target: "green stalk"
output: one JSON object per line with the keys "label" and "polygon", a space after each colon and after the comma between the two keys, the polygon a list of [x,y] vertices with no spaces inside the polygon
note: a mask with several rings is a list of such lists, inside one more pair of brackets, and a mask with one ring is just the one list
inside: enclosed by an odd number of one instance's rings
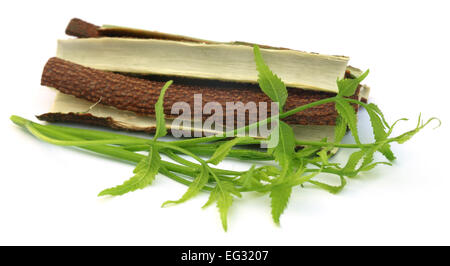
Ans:
{"label": "green stalk", "polygon": [[[136,164],[146,156],[125,150],[121,148],[117,147],[99,144],[100,145],[79,146],[75,146],[83,149],[122,160],[128,161]],[[15,116],[10,119],[18,125],[25,128],[34,129],[32,134],[37,134],[42,138],[42,132],[53,138],[61,139],[67,141],[76,141],[81,143],[82,139],[78,137],[59,131],[54,128],[41,125],[39,129],[32,127],[38,124],[22,118]],[[191,177],[196,177],[197,171],[191,167],[188,167],[168,162],[163,160],[161,163],[167,171],[173,171]],[[241,172],[212,168],[211,170],[223,175],[241,175]],[[179,183],[191,185],[191,181],[182,178],[172,174],[168,177]],[[160,172],[164,174],[166,173]]]}
{"label": "green stalk", "polygon": [[[267,160],[273,160],[273,156],[265,152],[255,150],[247,149],[233,149],[228,153],[227,157],[235,158],[243,160],[256,160],[254,161],[262,160],[266,161]],[[209,144],[196,144],[194,145],[184,146],[185,149],[198,155],[203,156],[211,156],[217,150],[217,145]],[[126,150],[135,152],[138,151],[145,151],[149,149],[149,145],[141,144],[143,145],[126,145],[122,147]]]}
{"label": "green stalk", "polygon": [[25,123],[25,128],[38,138],[46,142],[57,145],[64,146],[90,146],[94,145],[113,144],[140,144],[149,143],[149,140],[134,140],[118,138],[113,139],[93,140],[72,140],[74,141],[66,140],[59,140],[47,137],[45,135],[39,134],[39,131],[31,121]]}
{"label": "green stalk", "polygon": [[[61,126],[48,124],[44,126],[51,129],[53,129],[75,136],[90,140],[111,139],[121,139],[136,140],[137,142],[142,141],[148,141],[149,139],[121,134],[104,131],[92,129],[84,129],[73,127]],[[12,116],[11,118],[14,122],[13,117],[19,118],[16,116]],[[43,126],[44,125],[39,124],[35,125]]]}

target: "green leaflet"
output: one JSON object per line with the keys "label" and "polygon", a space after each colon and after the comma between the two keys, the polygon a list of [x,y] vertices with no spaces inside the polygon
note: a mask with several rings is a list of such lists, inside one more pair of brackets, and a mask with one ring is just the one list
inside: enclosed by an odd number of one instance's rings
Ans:
{"label": "green leaflet", "polygon": [[[389,137],[390,132],[386,132],[386,129],[391,127],[386,121],[383,114],[379,108],[375,104],[372,103],[364,105],[368,114],[369,115],[372,127],[374,138],[377,142],[382,142]],[[378,151],[384,155],[390,162],[396,159],[396,158],[391,149],[390,144],[386,143],[384,145],[380,145]]]}
{"label": "green leaflet", "polygon": [[[374,159],[374,153],[378,150],[385,144],[381,143],[382,144],[375,145],[369,148],[365,148],[355,152],[350,156],[344,168],[339,173],[343,175],[349,177],[354,177],[360,172],[367,171],[375,167],[376,165],[381,164],[392,165],[387,162],[380,162],[372,163]],[[357,169],[356,167],[362,159],[361,165]]]}
{"label": "green leaflet", "polygon": [[278,144],[270,151],[273,155],[275,159],[281,167],[284,173],[287,172],[293,159],[295,155],[295,136],[292,128],[287,124],[285,122],[279,121],[279,123],[271,134],[271,135],[278,130]]}
{"label": "green leaflet", "polygon": [[292,162],[287,172],[277,178],[274,179],[272,189],[270,190],[271,206],[271,212],[273,220],[275,224],[280,225],[280,217],[286,208],[291,194],[294,186],[300,185],[307,181],[316,175],[316,172],[310,175],[304,176],[303,174],[305,170],[304,160],[300,158],[298,168],[294,174],[294,168]]}
{"label": "green leaflet", "polygon": [[284,211],[287,206],[290,196],[292,192],[292,186],[284,183],[273,187],[270,193],[271,203],[271,211],[272,217],[274,221],[277,225],[280,225],[280,217],[281,215]]}
{"label": "green leaflet", "polygon": [[261,89],[273,102],[278,102],[280,111],[283,110],[286,100],[288,96],[287,90],[285,85],[281,79],[273,73],[265,63],[262,57],[258,46],[256,44],[254,47],[254,58],[256,63],[256,67],[259,74],[258,77],[258,82]]}
{"label": "green leaflet", "polygon": [[[282,172],[281,178],[284,178],[291,167],[291,163],[294,158],[295,152],[295,136],[292,128],[282,121],[277,121],[278,123],[276,127],[272,131],[270,137],[272,144],[275,139],[278,141],[274,148],[269,148],[268,152],[273,155],[275,159],[279,164],[281,166]],[[273,73],[265,63],[259,51],[259,47],[255,44],[254,49],[254,56],[259,76],[258,82],[261,89],[272,101],[280,103],[279,104],[280,111],[282,111],[286,101],[288,94],[286,87],[282,80]]]}
{"label": "green leaflet", "polygon": [[339,114],[348,126],[349,127],[356,142],[356,143],[360,144],[357,127],[357,119],[356,114],[354,109],[344,98],[336,97],[335,103],[336,110],[337,110]]}
{"label": "green leaflet", "polygon": [[263,185],[260,181],[267,178],[268,176],[263,172],[262,172],[255,168],[255,165],[251,165],[253,166],[248,170],[236,180],[243,188],[248,189],[254,189],[261,188]]}
{"label": "green leaflet", "polygon": [[157,138],[165,136],[167,133],[167,131],[165,123],[165,118],[163,105],[164,97],[165,93],[168,88],[173,82],[171,79],[170,81],[166,82],[162,89],[161,90],[160,95],[156,104],[155,103],[156,124],[156,131],[154,136],[154,140],[158,139]]}
{"label": "green leaflet", "polygon": [[338,193],[344,188],[347,183],[344,177],[339,175],[341,183],[339,186],[335,186],[331,185],[321,182],[313,180],[309,180],[309,183],[311,183],[333,194],[337,194]]}
{"label": "green leaflet", "polygon": [[250,137],[237,137],[233,139],[224,143],[219,146],[211,157],[207,162],[216,165],[220,163],[230,152],[232,148],[240,142],[242,142],[253,139]]}
{"label": "green leaflet", "polygon": [[418,123],[415,129],[409,131],[404,133],[399,136],[395,138],[397,143],[402,144],[410,139],[422,129],[431,122],[435,120],[439,122],[438,127],[441,125],[441,121],[437,118],[433,117],[428,120],[424,123],[422,119],[421,120],[421,115],[419,115]]}
{"label": "green leaflet", "polygon": [[389,160],[390,161],[394,161],[396,158],[394,154],[391,149],[391,147],[389,143],[385,143],[385,144],[381,146],[378,150],[381,153],[385,156],[385,158]]}
{"label": "green leaflet", "polygon": [[342,170],[342,173],[347,176],[353,176],[355,175],[356,167],[357,165],[364,156],[366,153],[366,151],[364,150],[360,150],[351,154],[346,164]]}
{"label": "green leaflet", "polygon": [[111,195],[113,196],[122,195],[129,192],[144,188],[150,184],[151,184],[155,177],[158,172],[161,163],[161,159],[159,153],[155,147],[151,147],[149,151],[149,155],[142,159],[137,165],[134,171],[135,175],[121,185],[103,190],[97,196]]}
{"label": "green leaflet", "polygon": [[[389,134],[386,130],[386,125],[388,126],[385,120],[383,115],[376,105],[372,104],[368,104],[365,106],[370,118],[372,127],[374,138],[377,142],[381,142],[387,139]],[[390,144],[386,143],[380,146],[378,150],[381,153],[390,161],[395,160],[395,156],[391,150],[389,145]]]}
{"label": "green leaflet", "polygon": [[211,193],[209,198],[207,202],[203,207],[204,208],[210,205],[215,202],[219,211],[222,224],[224,230],[227,231],[227,219],[228,211],[233,202],[233,194],[239,197],[241,197],[240,193],[235,187],[233,183],[226,181],[221,181],[220,184],[218,183]]}
{"label": "green leaflet", "polygon": [[362,172],[371,170],[378,165],[387,165],[392,166],[392,164],[388,162],[376,162],[371,164],[370,164],[360,168],[360,169],[357,170],[360,172]]}
{"label": "green leaflet", "polygon": [[345,135],[347,131],[347,124],[343,118],[339,115],[336,120],[335,133],[335,142],[339,143],[340,142],[341,142]]}
{"label": "green leaflet", "polygon": [[201,170],[199,174],[193,181],[186,192],[185,193],[179,200],[173,201],[167,201],[162,204],[162,208],[168,204],[178,204],[184,202],[198,194],[201,190],[207,183],[209,178],[209,171],[206,165],[202,165],[202,166]]}
{"label": "green leaflet", "polygon": [[374,153],[383,145],[377,145],[370,148],[360,150],[363,151],[364,151],[364,158],[360,167],[358,170],[359,171],[367,166],[371,163],[373,162],[374,158]]}
{"label": "green leaflet", "polygon": [[367,106],[366,104],[366,110],[370,118],[371,123],[374,136],[375,140],[377,141],[381,141],[386,139],[388,135],[387,134],[385,130],[385,126],[382,120],[378,114],[369,103]]}
{"label": "green leaflet", "polygon": [[370,103],[363,106],[367,109],[370,109],[379,115],[381,118],[385,127],[388,128],[390,127],[385,118],[384,115],[380,109],[377,105],[373,103]]}
{"label": "green leaflet", "polygon": [[344,97],[348,97],[354,95],[357,88],[360,82],[362,82],[369,73],[369,70],[366,70],[363,74],[358,77],[354,79],[345,79],[337,80],[338,89],[339,91],[338,95]]}

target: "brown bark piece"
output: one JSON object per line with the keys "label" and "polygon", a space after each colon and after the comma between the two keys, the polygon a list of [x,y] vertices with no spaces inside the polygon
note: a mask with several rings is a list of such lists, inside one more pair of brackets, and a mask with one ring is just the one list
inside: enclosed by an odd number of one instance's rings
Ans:
{"label": "brown bark piece", "polygon": [[[72,95],[94,103],[100,100],[102,104],[122,110],[131,111],[140,115],[155,116],[154,106],[159,96],[162,87],[167,79],[150,77],[146,79],[98,70],[86,67],[57,58],[50,58],[45,67],[42,76],[41,85],[55,88],[63,93]],[[227,102],[241,102],[245,104],[252,101],[258,105],[259,102],[267,102],[270,107],[270,100],[259,88],[257,84],[253,84],[209,81],[198,82],[181,78],[175,80],[166,93],[164,101],[164,112],[169,117],[176,117],[171,114],[172,105],[177,102],[187,102],[191,107],[192,116],[194,113],[194,94],[201,94],[203,106],[209,102],[217,102],[221,104],[225,114]],[[329,103],[303,111],[285,119],[285,121],[292,124],[313,125],[334,125],[337,115],[333,103]],[[289,96],[285,108],[287,110],[325,98],[331,97],[335,94],[292,88],[288,88]],[[203,115],[204,120],[211,115]],[[270,108],[268,110],[268,116],[270,116]]]}
{"label": "brown bark piece", "polygon": [[80,38],[85,38],[98,37],[100,36],[98,30],[100,27],[77,18],[73,18],[69,23],[67,27],[65,32],[67,35],[74,36]]}

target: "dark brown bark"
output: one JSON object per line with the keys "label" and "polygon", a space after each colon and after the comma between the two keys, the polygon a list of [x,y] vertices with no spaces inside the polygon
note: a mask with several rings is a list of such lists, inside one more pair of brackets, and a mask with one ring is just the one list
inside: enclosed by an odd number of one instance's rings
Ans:
{"label": "dark brown bark", "polygon": [[[159,96],[162,87],[168,79],[152,77],[150,76],[145,79],[93,69],[76,64],[57,58],[52,58],[47,62],[42,75],[41,85],[55,88],[63,93],[72,95],[94,103],[100,100],[102,104],[133,112],[140,115],[155,116],[154,106]],[[255,102],[258,107],[258,102],[267,102],[270,107],[271,100],[260,90],[256,84],[247,84],[226,82],[206,81],[197,85],[195,81],[181,78],[175,80],[166,93],[164,103],[164,112],[169,117],[176,117],[171,114],[172,105],[177,102],[187,102],[191,107],[192,116],[194,113],[194,94],[201,94],[203,106],[209,102],[217,102],[221,104],[225,114],[227,102],[241,102],[245,104],[249,102]],[[303,111],[285,119],[285,121],[292,124],[313,125],[334,125],[337,115],[333,103],[329,103]],[[335,94],[292,88],[288,88],[289,96],[285,108],[287,110],[325,98],[331,97]],[[204,120],[210,115],[203,115]],[[242,116],[236,119],[244,119]]]}
{"label": "dark brown bark", "polygon": [[80,38],[85,38],[98,37],[100,36],[98,32],[99,26],[86,22],[77,18],[73,18],[69,23],[67,27],[65,32],[67,35],[74,36]]}

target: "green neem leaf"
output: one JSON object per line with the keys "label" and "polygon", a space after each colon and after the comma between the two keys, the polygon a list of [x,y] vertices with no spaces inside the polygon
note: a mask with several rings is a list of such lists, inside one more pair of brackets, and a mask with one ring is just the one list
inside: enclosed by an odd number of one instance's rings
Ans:
{"label": "green neem leaf", "polygon": [[254,58],[256,63],[256,67],[259,74],[258,77],[258,82],[261,89],[273,102],[278,102],[280,110],[283,110],[286,100],[288,96],[287,90],[285,85],[280,78],[273,73],[265,63],[262,57],[258,46],[256,44],[254,47]]}
{"label": "green neem leaf", "polygon": [[278,130],[278,143],[271,151],[275,159],[279,164],[285,173],[287,172],[294,157],[295,153],[295,136],[292,128],[284,122],[280,121],[277,126],[271,134],[271,135]]}
{"label": "green neem leaf", "polygon": [[160,95],[156,104],[155,103],[156,124],[156,131],[154,136],[154,140],[158,139],[157,138],[165,136],[167,133],[165,122],[164,108],[163,107],[164,96],[167,89],[173,82],[171,79],[170,81],[166,82],[162,89],[161,90]]}
{"label": "green neem leaf", "polygon": [[374,153],[383,145],[376,145],[372,147],[365,150],[365,156],[363,161],[360,167],[360,169],[361,169],[366,166],[373,162],[374,158]]}
{"label": "green neem leaf", "polygon": [[422,129],[431,122],[435,120],[439,122],[439,125],[437,126],[440,126],[441,122],[439,119],[434,117],[429,119],[428,121],[424,123],[421,119],[421,115],[419,115],[418,123],[415,129],[409,131],[395,138],[397,143],[401,144],[409,140],[410,139]]}
{"label": "green neem leaf", "polygon": [[216,202],[217,207],[219,211],[222,224],[224,230],[227,231],[227,217],[228,211],[233,201],[233,195],[240,196],[239,192],[231,182],[226,181],[222,181],[216,185],[216,186],[210,194],[210,196],[207,202],[203,207],[204,208],[210,205],[214,202]]}
{"label": "green neem leaf", "polygon": [[377,105],[373,103],[369,103],[364,106],[366,109],[370,109],[377,113],[381,118],[386,128],[390,128],[390,127],[385,118],[384,115],[380,109]]}
{"label": "green neem leaf", "polygon": [[369,70],[366,70],[363,74],[358,77],[354,79],[345,79],[337,80],[338,89],[339,91],[338,95],[345,97],[348,97],[354,95],[357,88],[360,82],[362,82],[369,73]]}
{"label": "green neem leaf", "polygon": [[335,133],[335,142],[339,143],[340,142],[341,142],[347,131],[347,124],[345,120],[339,115],[336,120]]}
{"label": "green neem leaf", "polygon": [[333,194],[336,194],[340,192],[344,188],[347,183],[344,177],[339,175],[341,183],[339,186],[335,186],[331,185],[321,182],[313,180],[309,180],[308,182],[317,186],[318,187],[323,189]]}
{"label": "green neem leaf", "polygon": [[356,167],[360,161],[364,156],[366,153],[366,151],[364,150],[360,150],[351,154],[347,162],[347,163],[342,170],[342,174],[347,176],[352,177],[356,175]]}
{"label": "green neem leaf", "polygon": [[149,154],[139,162],[134,171],[135,175],[121,185],[103,190],[97,196],[110,195],[114,196],[118,195],[122,195],[129,192],[144,188],[150,184],[151,184],[155,177],[158,172],[160,166],[161,160],[159,153],[155,147],[150,147]]}
{"label": "green neem leaf", "polygon": [[240,186],[241,185],[244,188],[252,190],[256,190],[262,187],[263,187],[263,185],[260,180],[269,180],[267,174],[259,169],[256,169],[254,164],[252,167],[243,174],[236,180]]}
{"label": "green neem leaf", "polygon": [[270,194],[271,200],[271,209],[272,217],[275,223],[278,225],[280,224],[280,217],[281,215],[284,211],[287,206],[290,196],[292,192],[292,186],[291,186],[284,183],[273,187]]}
{"label": "green neem leaf", "polygon": [[374,136],[375,140],[377,141],[381,141],[385,140],[388,136],[385,130],[386,130],[385,126],[382,120],[379,115],[375,110],[370,107],[365,109],[367,111],[370,118],[371,123]]}
{"label": "green neem leaf", "polygon": [[167,201],[163,203],[162,207],[166,206],[168,204],[178,204],[186,201],[198,194],[201,190],[207,183],[209,178],[209,170],[208,170],[206,165],[203,165],[199,174],[193,181],[186,192],[185,193],[179,200],[173,201]]}
{"label": "green neem leaf", "polygon": [[[388,128],[389,126],[385,121],[383,115],[379,109],[373,104],[366,105],[366,109],[369,115],[373,131],[374,137],[377,142],[382,142],[388,138],[389,134],[386,130],[386,124]],[[396,159],[388,143],[384,143],[386,144],[379,146],[378,151],[384,155],[390,162]]]}
{"label": "green neem leaf", "polygon": [[358,171],[364,172],[362,171],[367,171],[371,170],[378,165],[382,165],[380,164],[392,166],[392,164],[388,162],[377,162],[370,164],[360,168]]}
{"label": "green neem leaf", "polygon": [[335,101],[335,107],[339,114],[348,126],[357,144],[360,144],[357,127],[357,119],[355,111],[353,107],[343,98],[337,97]]}
{"label": "green neem leaf", "polygon": [[232,148],[240,142],[245,141],[253,139],[249,137],[237,137],[233,139],[224,143],[219,146],[211,157],[207,162],[216,165],[218,164],[228,155]]}
{"label": "green neem leaf", "polygon": [[268,165],[260,167],[256,169],[255,170],[253,175],[255,178],[255,179],[268,182],[273,182],[273,180],[278,178],[281,174],[282,173],[279,168],[276,167],[271,165]]}
{"label": "green neem leaf", "polygon": [[396,158],[394,154],[391,149],[391,147],[389,143],[385,143],[385,144],[381,146],[378,150],[381,153],[390,161],[394,161]]}

